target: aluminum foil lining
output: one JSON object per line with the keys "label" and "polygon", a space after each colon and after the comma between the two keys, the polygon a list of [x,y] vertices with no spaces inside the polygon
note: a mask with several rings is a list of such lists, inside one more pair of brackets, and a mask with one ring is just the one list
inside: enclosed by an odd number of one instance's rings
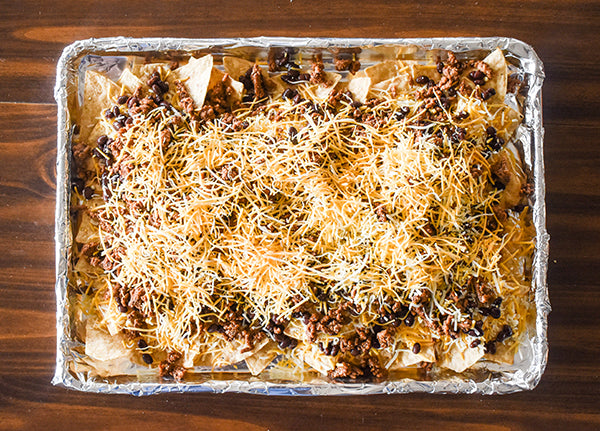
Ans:
{"label": "aluminum foil lining", "polygon": [[[145,395],[167,392],[233,392],[275,395],[348,395],[414,392],[501,394],[533,389],[538,383],[547,364],[547,315],[551,311],[546,281],[549,236],[546,230],[544,165],[543,160],[542,85],[544,78],[543,64],[530,46],[516,39],[503,37],[481,38],[351,39],[327,38],[278,38],[272,37],[221,39],[189,39],[157,38],[137,39],[116,37],[78,41],[65,48],[58,62],[55,95],[58,106],[57,197],[55,223],[57,322],[57,359],[53,384],[88,392]],[[127,56],[135,55],[167,58],[174,54],[212,54],[217,56],[227,53],[265,61],[270,47],[292,47],[309,56],[316,50],[357,47],[362,49],[360,60],[363,65],[380,61],[392,52],[396,55],[399,47],[409,47],[410,58],[427,60],[437,50],[451,50],[457,53],[475,54],[488,52],[498,47],[504,51],[512,73],[516,73],[527,82],[528,91],[524,106],[524,119],[516,135],[525,164],[530,170],[534,179],[533,218],[536,230],[536,247],[534,257],[532,282],[535,293],[536,320],[516,355],[514,365],[481,364],[480,369],[463,375],[433,375],[424,380],[406,378],[378,383],[336,383],[319,378],[301,382],[255,377],[231,367],[218,373],[204,372],[192,373],[191,380],[184,383],[164,382],[140,374],[107,379],[89,377],[83,373],[73,373],[70,366],[81,357],[76,348],[82,344],[72,338],[67,285],[68,264],[72,239],[69,212],[70,181],[69,167],[72,126],[69,110],[82,87],[83,76],[88,68],[101,71],[116,79],[125,66]]]}

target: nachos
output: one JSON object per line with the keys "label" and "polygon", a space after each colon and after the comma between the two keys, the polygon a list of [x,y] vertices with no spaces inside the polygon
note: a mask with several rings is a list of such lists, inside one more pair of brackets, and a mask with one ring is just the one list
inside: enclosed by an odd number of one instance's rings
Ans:
{"label": "nachos", "polygon": [[512,141],[522,118],[517,106],[507,105],[507,62],[499,49],[480,59],[461,58],[449,51],[429,63],[396,59],[361,66],[357,52],[341,52],[331,68],[318,53],[303,63],[292,50],[273,50],[268,66],[233,56],[198,56],[179,62],[148,63],[133,57],[117,82],[96,71],[86,71],[83,100],[77,111],[78,131],[72,142],[72,207],[74,238],[69,283],[74,334],[85,346],[83,363],[73,369],[103,377],[144,371],[183,381],[187,372],[243,365],[253,376],[276,369],[292,376],[316,373],[335,379],[384,379],[399,370],[448,370],[459,373],[486,361],[511,362],[535,314],[531,288],[531,262],[535,236],[529,205],[531,182]]}

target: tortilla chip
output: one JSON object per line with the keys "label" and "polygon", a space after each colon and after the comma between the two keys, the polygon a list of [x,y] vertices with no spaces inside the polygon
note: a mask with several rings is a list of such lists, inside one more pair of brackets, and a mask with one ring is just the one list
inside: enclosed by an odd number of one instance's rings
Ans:
{"label": "tortilla chip", "polygon": [[86,328],[85,350],[85,354],[95,359],[102,361],[107,361],[122,358],[129,358],[131,352],[125,346],[123,337],[121,334],[111,335],[104,331],[98,329],[94,327],[94,321],[90,319],[87,323]]}
{"label": "tortilla chip", "polygon": [[229,84],[233,90],[233,94],[232,101],[241,101],[244,89],[244,85],[240,82],[230,77],[229,78]]}
{"label": "tortilla chip", "polygon": [[[231,104],[235,101],[241,101],[243,93],[244,87],[242,83],[231,78],[231,76],[227,74],[226,84],[232,88],[233,92],[232,97],[227,101]],[[209,81],[208,90],[212,89],[216,85],[224,80],[226,74],[219,70],[213,67]]]}
{"label": "tortilla chip", "polygon": [[102,111],[112,106],[114,98],[118,96],[119,92],[119,88],[112,80],[97,72],[89,70],[85,73],[84,96],[84,102],[81,111],[80,124],[80,132],[79,137],[81,141],[86,141],[91,132],[97,123],[99,118],[102,114]]}
{"label": "tortilla chip", "polygon": [[419,48],[415,45],[407,45],[403,46],[397,47],[396,54],[396,58],[399,58],[403,56],[412,55],[418,52]]}
{"label": "tortilla chip", "polygon": [[493,354],[485,354],[485,359],[498,363],[512,365],[514,361],[515,351],[512,346],[508,346],[504,344],[498,343],[496,346],[496,353],[492,355]]}
{"label": "tortilla chip", "polygon": [[507,89],[507,82],[508,76],[506,60],[501,49],[498,48],[486,57],[483,61],[492,69],[493,73],[491,79],[486,84],[486,88],[494,88],[497,93],[486,101],[489,103],[503,103]]}
{"label": "tortilla chip", "polygon": [[90,242],[99,240],[98,227],[93,224],[90,216],[86,212],[82,212],[78,231],[75,239],[78,243],[85,244]]}
{"label": "tortilla chip", "polygon": [[252,375],[257,375],[263,371],[278,355],[278,353],[276,349],[276,345],[273,341],[269,340],[267,344],[261,349],[253,355],[245,359],[246,366]]}
{"label": "tortilla chip", "polygon": [[[233,80],[237,80],[247,72],[251,68],[256,64],[254,62],[235,57],[227,56],[223,58],[223,63],[226,73],[228,73]],[[285,90],[289,86],[281,79],[280,75],[271,78],[265,70],[261,66],[261,74],[268,94],[275,98],[279,97]],[[241,89],[240,94],[243,90],[243,84],[241,84]]]}
{"label": "tortilla chip", "polygon": [[106,377],[122,375],[136,375],[139,369],[129,358],[124,357],[103,361],[88,357],[82,359],[84,363],[75,362],[71,364],[71,368],[74,373],[89,373],[92,375],[100,377]]}
{"label": "tortilla chip", "polygon": [[374,85],[383,81],[391,79],[401,74],[404,70],[404,65],[402,62],[394,60],[389,60],[374,65],[369,67],[364,70],[367,77],[371,78],[371,84]]}
{"label": "tortilla chip", "polygon": [[95,275],[99,275],[103,273],[103,269],[90,265],[87,259],[82,257],[83,258],[79,258],[76,264],[73,268],[73,271],[82,274]]}
{"label": "tortilla chip", "polygon": [[412,353],[412,346],[408,346],[408,350],[402,352],[398,355],[397,359],[393,362],[389,368],[391,370],[395,370],[404,368],[412,366],[421,362],[435,362],[436,360],[434,345],[433,343],[420,343],[421,349],[418,354]]}
{"label": "tortilla chip", "polygon": [[326,99],[331,93],[339,81],[341,80],[342,76],[341,74],[330,72],[325,72],[327,86],[323,83],[318,85],[315,91],[315,96],[320,99]]}
{"label": "tortilla chip", "polygon": [[473,365],[484,356],[484,345],[480,344],[474,348],[470,348],[465,340],[461,339],[452,345],[448,352],[446,352],[439,363],[439,366],[450,369],[458,373],[461,373]]}
{"label": "tortilla chip", "polygon": [[135,63],[131,65],[130,69],[132,73],[141,80],[144,85],[147,79],[154,71],[158,71],[163,78],[169,75],[171,71],[167,64],[163,63]]}
{"label": "tortilla chip", "polygon": [[256,343],[252,350],[242,352],[246,347],[245,343],[234,339],[232,342],[228,343],[228,347],[223,350],[220,354],[216,356],[213,363],[217,367],[234,364],[244,360],[259,351],[263,346],[267,344],[269,340],[267,337]]}
{"label": "tortilla chip", "polygon": [[122,73],[119,79],[118,83],[129,93],[133,93],[139,87],[144,86],[144,83],[135,75],[129,69],[125,69]]}
{"label": "tortilla chip", "polygon": [[300,319],[291,319],[289,323],[284,330],[284,334],[294,339],[303,341],[307,341],[308,339],[306,332],[306,327]]}
{"label": "tortilla chip", "polygon": [[196,109],[200,109],[203,105],[210,83],[213,70],[213,58],[211,55],[207,55],[198,59],[192,57],[186,65],[180,67],[172,72],[175,78],[183,82],[187,89],[196,106]]}
{"label": "tortilla chip", "polygon": [[196,347],[192,347],[186,352],[184,352],[182,363],[182,366],[186,368],[192,368],[196,366],[207,367],[212,367],[214,356],[212,353],[206,353],[200,354],[200,349]]}
{"label": "tortilla chip", "polygon": [[[113,130],[108,124],[100,120],[94,127],[89,135],[87,139],[87,144],[92,147],[96,147],[98,138],[103,135],[109,135]],[[89,170],[93,170],[93,163],[91,157],[89,160],[91,163],[92,168],[90,169],[89,165],[85,165]]]}
{"label": "tortilla chip", "polygon": [[[223,65],[226,72],[233,78],[237,80],[247,72],[249,68],[253,67],[255,63],[244,59],[230,56],[223,57]],[[263,78],[266,78],[264,71],[262,72]]]}
{"label": "tortilla chip", "polygon": [[371,86],[371,79],[368,77],[355,77],[348,83],[348,89],[352,94],[354,99],[362,103],[366,103],[368,94]]}
{"label": "tortilla chip", "polygon": [[398,74],[399,75],[387,80],[379,82],[371,87],[373,90],[377,90],[387,92],[393,91],[398,95],[402,93],[408,93],[411,89],[412,80],[409,74],[405,73]]}
{"label": "tortilla chip", "polygon": [[513,208],[521,201],[522,197],[521,190],[526,184],[526,178],[524,173],[520,168],[518,169],[519,164],[515,159],[516,155],[506,148],[501,151],[491,156],[489,160],[491,167],[502,162],[508,169],[509,180],[501,194],[499,206],[502,208]]}
{"label": "tortilla chip", "polygon": [[412,75],[414,79],[420,76],[426,76],[432,80],[436,81],[436,82],[440,80],[440,75],[437,71],[436,65],[424,65],[416,63],[409,63],[409,69],[412,70]]}
{"label": "tortilla chip", "polygon": [[335,368],[336,361],[335,357],[326,355],[320,351],[316,345],[312,344],[308,345],[309,344],[300,343],[296,348],[302,350],[302,358],[304,362],[322,374],[327,374],[327,372]]}
{"label": "tortilla chip", "polygon": [[521,123],[523,119],[523,115],[519,112],[507,106],[502,108],[502,112],[497,114],[492,124],[499,132],[499,135],[504,138],[507,143],[510,140],[516,130]]}

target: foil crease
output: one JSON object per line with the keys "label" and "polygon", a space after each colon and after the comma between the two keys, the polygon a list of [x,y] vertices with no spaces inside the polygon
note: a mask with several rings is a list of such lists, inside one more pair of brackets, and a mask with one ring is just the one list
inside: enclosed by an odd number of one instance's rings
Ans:
{"label": "foil crease", "polygon": [[[546,279],[549,251],[549,237],[546,227],[544,163],[543,157],[542,84],[545,76],[542,63],[532,47],[519,40],[505,37],[471,38],[360,39],[336,38],[289,38],[269,37],[222,39],[129,38],[116,37],[77,41],[65,48],[58,62],[54,95],[58,105],[57,142],[57,193],[55,220],[56,283],[57,315],[57,346],[56,369],[51,383],[80,391],[103,393],[125,393],[139,396],[168,392],[231,392],[273,395],[355,395],[424,392],[432,393],[503,394],[532,389],[538,384],[547,364],[548,347],[547,336],[547,316],[551,310]],[[320,378],[305,382],[276,381],[246,376],[242,378],[233,369],[220,373],[196,373],[197,380],[184,383],[154,381],[141,375],[118,378],[91,378],[84,374],[71,372],[70,366],[80,360],[81,354],[74,349],[82,345],[71,337],[72,329],[68,309],[67,276],[72,238],[69,215],[71,123],[68,99],[77,95],[77,82],[87,66],[108,72],[127,55],[163,54],[171,52],[208,53],[218,54],[229,51],[258,53],[264,60],[269,47],[297,47],[302,51],[354,47],[368,48],[408,46],[415,48],[417,57],[431,50],[451,50],[457,53],[494,50],[497,46],[503,50],[511,69],[527,81],[528,91],[524,104],[524,120],[517,131],[516,140],[520,143],[525,165],[531,170],[534,183],[533,220],[536,230],[536,247],[534,255],[532,282],[535,294],[536,322],[518,351],[513,365],[480,364],[487,377],[481,380],[469,376],[435,376],[427,380],[402,379],[377,383],[335,383]],[[115,56],[113,62],[104,63],[105,56]]]}

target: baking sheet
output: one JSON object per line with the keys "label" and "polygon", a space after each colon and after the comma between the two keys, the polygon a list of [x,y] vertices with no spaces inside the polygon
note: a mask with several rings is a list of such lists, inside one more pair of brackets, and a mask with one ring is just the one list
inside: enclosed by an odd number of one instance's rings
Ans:
{"label": "baking sheet", "polygon": [[[326,395],[424,392],[500,394],[535,388],[540,379],[547,363],[547,316],[550,311],[546,281],[549,237],[545,225],[545,193],[543,151],[542,99],[543,65],[530,45],[511,38],[353,39],[307,38],[191,39],[156,38],[136,39],[118,37],[78,41],[65,48],[58,64],[55,94],[58,106],[56,241],[57,353],[56,372],[52,382],[70,388],[90,392],[146,395],[164,392],[235,392],[277,395]],[[378,383],[336,383],[321,377],[302,382],[280,381],[275,373],[254,377],[233,366],[215,373],[201,369],[186,374],[186,383],[164,382],[154,375],[149,376],[140,369],[137,375],[107,378],[91,378],[83,373],[73,373],[70,366],[81,359],[81,343],[72,338],[67,282],[69,255],[72,241],[69,214],[70,175],[69,162],[72,128],[69,112],[82,88],[83,78],[86,69],[99,70],[117,79],[126,62],[126,56],[136,55],[169,59],[184,55],[213,54],[216,58],[227,53],[266,63],[269,47],[293,47],[308,58],[317,51],[322,51],[325,64],[331,64],[334,50],[338,48],[361,47],[360,60],[364,67],[396,54],[399,46],[405,47],[406,58],[428,60],[438,49],[473,55],[500,47],[511,65],[511,73],[517,73],[527,81],[528,91],[524,106],[524,119],[515,137],[522,145],[525,165],[531,169],[534,181],[533,218],[536,229],[536,246],[534,258],[532,284],[535,292],[536,322],[527,339],[521,346],[512,365],[485,363],[463,375],[444,373],[429,375],[425,381],[399,375],[395,380]]]}

